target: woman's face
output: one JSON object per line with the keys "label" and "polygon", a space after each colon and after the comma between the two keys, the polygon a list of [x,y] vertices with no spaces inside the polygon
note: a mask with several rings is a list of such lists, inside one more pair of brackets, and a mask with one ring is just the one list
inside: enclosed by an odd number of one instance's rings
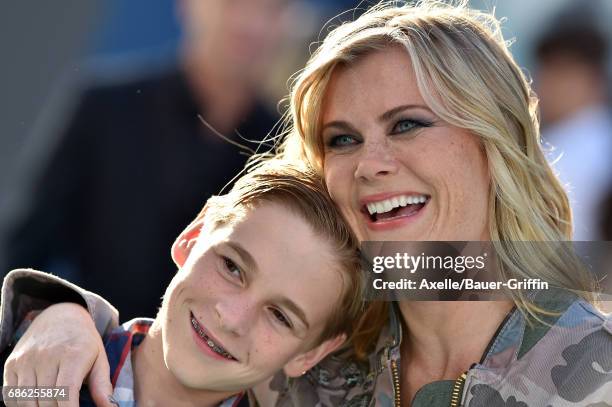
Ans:
{"label": "woman's face", "polygon": [[465,130],[449,125],[436,116],[425,103],[418,89],[410,58],[404,50],[394,47],[367,55],[349,66],[339,67],[335,70],[329,83],[322,111],[322,137],[325,145],[324,174],[331,195],[361,240],[434,241],[488,240],[488,205],[490,180],[486,158],[477,137]]}

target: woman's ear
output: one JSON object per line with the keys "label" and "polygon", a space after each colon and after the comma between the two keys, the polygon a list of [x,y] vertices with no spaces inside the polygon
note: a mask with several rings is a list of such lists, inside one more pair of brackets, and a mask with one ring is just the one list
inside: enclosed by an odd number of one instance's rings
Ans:
{"label": "woman's ear", "polygon": [[171,250],[171,254],[174,262],[179,268],[183,266],[187,259],[192,249],[195,245],[202,229],[204,225],[206,206],[197,218],[190,224],[187,227],[178,237],[173,244]]}
{"label": "woman's ear", "polygon": [[338,349],[346,340],[346,334],[341,334],[333,338],[324,341],[314,348],[293,358],[292,360],[287,363],[283,369],[285,373],[288,377],[298,377],[304,374],[308,370],[318,363],[329,354]]}

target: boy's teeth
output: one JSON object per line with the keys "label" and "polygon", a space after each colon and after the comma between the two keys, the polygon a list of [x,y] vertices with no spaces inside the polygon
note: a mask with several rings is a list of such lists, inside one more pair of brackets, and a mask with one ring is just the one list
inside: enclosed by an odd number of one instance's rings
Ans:
{"label": "boy's teeth", "polygon": [[377,213],[385,213],[390,211],[395,208],[415,204],[424,203],[427,201],[427,197],[424,195],[400,195],[402,196],[397,196],[381,201],[368,203],[366,206],[368,211],[370,215]]}
{"label": "boy's teeth", "polygon": [[200,337],[204,339],[207,344],[214,352],[219,354],[231,360],[235,360],[230,354],[221,347],[215,344],[212,339],[208,337],[200,326],[196,319],[192,317],[191,321],[193,326]]}

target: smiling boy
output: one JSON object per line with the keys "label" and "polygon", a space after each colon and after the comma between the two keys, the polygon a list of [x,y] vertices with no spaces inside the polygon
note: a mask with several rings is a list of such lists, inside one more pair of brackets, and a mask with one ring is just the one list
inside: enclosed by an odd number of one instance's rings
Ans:
{"label": "smiling boy", "polygon": [[[200,215],[178,238],[172,249],[172,256],[179,270],[166,291],[159,314],[144,336],[140,345],[132,350],[133,394],[125,386],[118,391],[119,374],[115,383],[115,398],[119,401],[137,400],[139,405],[235,405],[244,391],[265,380],[282,368],[288,376],[299,376],[344,342],[351,318],[360,310],[359,297],[354,295],[359,286],[357,244],[316,177],[282,164],[268,164],[242,177],[229,194],[211,198]],[[129,331],[131,325],[142,331],[142,321],[133,322],[120,328]]]}
{"label": "smiling boy", "polygon": [[212,197],[198,216],[181,234],[172,247],[172,256],[179,269],[167,289],[157,319],[135,319],[114,330],[104,340],[110,364],[114,399],[122,405],[169,406],[234,406],[246,404],[245,391],[269,378],[281,369],[290,377],[298,377],[345,342],[351,323],[361,310],[359,260],[356,241],[334,206],[317,176],[279,162],[270,162],[240,178],[228,195]]}

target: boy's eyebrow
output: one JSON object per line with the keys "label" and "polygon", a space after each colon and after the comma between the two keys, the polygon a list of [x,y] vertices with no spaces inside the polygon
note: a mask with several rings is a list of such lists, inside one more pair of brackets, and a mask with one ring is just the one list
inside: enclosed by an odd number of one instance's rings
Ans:
{"label": "boy's eyebrow", "polygon": [[303,310],[296,304],[288,298],[284,297],[278,302],[282,305],[283,305],[294,313],[302,322],[305,325],[306,329],[310,329],[310,326]]}
{"label": "boy's eyebrow", "polygon": [[232,248],[239,256],[244,263],[245,263],[248,268],[256,272],[258,271],[257,264],[254,259],[249,252],[237,243],[229,241],[225,243]]}

